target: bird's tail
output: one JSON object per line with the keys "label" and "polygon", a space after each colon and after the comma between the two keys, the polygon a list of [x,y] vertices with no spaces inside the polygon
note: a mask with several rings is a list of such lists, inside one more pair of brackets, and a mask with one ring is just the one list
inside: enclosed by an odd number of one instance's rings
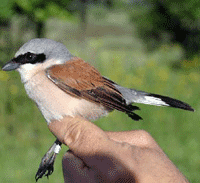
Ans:
{"label": "bird's tail", "polygon": [[183,102],[176,99],[171,98],[169,97],[156,94],[147,93],[142,91],[139,91],[132,89],[125,88],[115,84],[115,86],[122,94],[128,105],[132,103],[139,103],[152,105],[161,106],[166,106],[183,109],[185,110],[194,111],[194,110],[191,106],[186,103]]}

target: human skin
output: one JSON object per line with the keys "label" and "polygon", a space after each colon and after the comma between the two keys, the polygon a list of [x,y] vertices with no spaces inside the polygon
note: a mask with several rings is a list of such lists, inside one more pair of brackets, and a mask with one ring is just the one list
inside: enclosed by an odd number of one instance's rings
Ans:
{"label": "human skin", "polygon": [[65,182],[124,182],[147,183],[166,183],[170,182],[177,183],[184,183],[188,182],[181,172],[176,167],[166,155],[148,132],[141,130],[118,132],[105,132],[91,122],[79,117],[71,118],[73,117],[66,117],[60,121],[54,121],[50,123],[49,128],[51,131],[61,142],[69,147],[70,151],[66,152],[63,158],[63,173]]}

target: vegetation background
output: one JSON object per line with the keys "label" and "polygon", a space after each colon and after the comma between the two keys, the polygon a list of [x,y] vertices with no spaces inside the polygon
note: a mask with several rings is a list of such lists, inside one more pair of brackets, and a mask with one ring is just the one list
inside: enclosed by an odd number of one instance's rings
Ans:
{"label": "vegetation background", "polygon": [[[141,109],[138,114],[143,117],[143,121],[136,122],[119,112],[113,112],[107,117],[99,120],[95,123],[104,130],[118,131],[144,129],[152,135],[170,158],[184,175],[193,183],[200,183],[200,117],[199,86],[200,80],[199,33],[199,2],[190,0],[180,1],[137,0],[133,1],[129,0],[116,1],[106,0],[102,1],[94,0],[54,0],[48,1],[40,0],[0,0],[0,50],[1,66],[12,58],[19,47],[31,38],[40,37],[50,38],[64,43],[72,54],[82,58],[96,67],[105,76],[126,87],[169,96],[185,101],[195,108],[196,112],[194,113],[177,109],[149,106],[138,104]],[[4,72],[0,69],[0,137],[1,141],[0,150],[0,183],[36,182],[34,177],[42,157],[55,139],[48,129],[44,119],[33,102],[28,98],[20,81],[20,75],[16,72]],[[39,182],[63,182],[61,163],[62,155],[68,149],[64,146],[55,163],[55,170],[48,180],[44,178]]]}

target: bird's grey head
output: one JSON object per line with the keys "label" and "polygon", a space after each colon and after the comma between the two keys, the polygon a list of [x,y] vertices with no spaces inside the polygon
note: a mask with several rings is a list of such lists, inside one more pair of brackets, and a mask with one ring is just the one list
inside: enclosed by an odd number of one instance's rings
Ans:
{"label": "bird's grey head", "polygon": [[38,72],[42,71],[49,67],[57,64],[61,64],[71,59],[72,55],[71,54],[68,50],[63,44],[50,39],[42,38],[41,39],[37,38],[38,39],[34,39],[30,40],[21,47],[16,53],[14,58],[3,66],[2,70],[6,71],[17,70],[18,70],[21,76],[22,82],[26,82],[28,80]]}
{"label": "bird's grey head", "polygon": [[16,52],[15,57],[2,68],[2,69],[6,71],[13,70],[17,69],[24,65],[29,65],[31,64],[32,66],[43,63],[47,61],[52,62],[52,65],[58,63],[63,63],[68,60],[72,57],[71,53],[68,50],[63,44],[50,39],[42,38],[35,38],[37,39],[32,39],[30,40],[26,43]]}

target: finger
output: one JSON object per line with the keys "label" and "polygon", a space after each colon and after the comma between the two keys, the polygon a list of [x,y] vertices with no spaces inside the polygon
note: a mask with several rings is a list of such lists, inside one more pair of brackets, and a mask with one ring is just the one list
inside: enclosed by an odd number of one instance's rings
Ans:
{"label": "finger", "polygon": [[152,137],[149,133],[143,130],[133,130],[135,131],[131,131],[115,132],[106,132],[106,133],[110,139],[111,139],[118,142],[125,142],[130,144],[131,145],[135,146],[148,148],[160,150],[162,151],[157,143]]}
{"label": "finger", "polygon": [[82,118],[78,117],[66,117],[60,121],[56,121],[52,122],[49,124],[49,128],[54,135],[63,143],[67,145],[73,152],[80,153],[78,152],[84,153],[88,153],[87,150],[91,153],[92,152],[94,153],[100,149],[102,144],[105,144],[106,140],[108,142],[109,139],[103,130],[102,130],[92,123]]}
{"label": "finger", "polygon": [[63,157],[63,162],[65,163],[66,167],[65,169],[70,170],[71,173],[71,170],[70,169],[74,170],[79,169],[79,170],[83,170],[85,165],[84,164],[82,160],[73,154],[73,152],[69,150],[70,151],[67,151]]}
{"label": "finger", "polygon": [[[94,159],[100,159],[100,157],[95,157],[95,156],[92,158],[94,162],[95,160],[95,166],[89,167],[78,157],[75,156],[72,151],[69,151],[64,155],[63,160],[63,173],[65,182],[117,182],[134,182],[135,179],[132,172],[124,167],[122,164],[115,161],[115,163],[112,163],[112,161],[109,156],[105,157],[104,157],[98,162]],[[102,163],[106,161],[106,164]]]}
{"label": "finger", "polygon": [[[126,144],[122,144],[109,139],[105,132],[92,123],[84,119],[78,117],[74,118],[70,117],[67,117],[62,120],[50,123],[49,127],[52,132],[60,141],[69,146],[70,150],[78,157],[82,159],[88,166],[94,169],[98,167],[102,172],[112,168],[116,169],[121,166],[120,161],[125,158],[131,157],[132,155],[130,149],[130,145]],[[119,158],[119,164],[114,161],[118,161]],[[131,161],[127,161],[131,165]],[[126,154],[126,156],[123,155]]]}
{"label": "finger", "polygon": [[65,182],[94,182],[93,179],[92,172],[89,171],[89,167],[87,167],[81,159],[74,155],[72,151],[69,151],[64,155],[62,164],[63,168],[63,173]]}

